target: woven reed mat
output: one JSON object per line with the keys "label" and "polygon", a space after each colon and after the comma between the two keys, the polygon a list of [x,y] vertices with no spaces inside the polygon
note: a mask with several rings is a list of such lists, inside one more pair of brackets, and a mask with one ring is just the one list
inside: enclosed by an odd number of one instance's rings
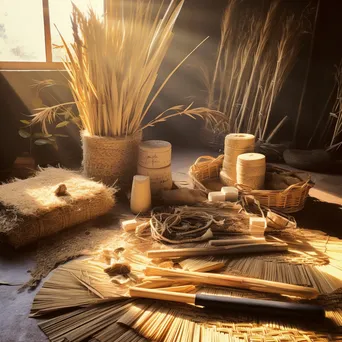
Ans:
{"label": "woven reed mat", "polygon": [[[102,184],[90,180],[74,172],[58,168],[51,167],[38,172],[36,176],[25,180],[19,180],[0,186],[0,241],[8,243],[16,247],[20,247],[31,243],[43,237],[53,234],[66,228],[104,214],[110,210],[115,204],[114,196],[115,190],[108,188]],[[56,195],[56,190],[63,185],[65,191],[61,194]]]}
{"label": "woven reed mat", "polygon": [[82,134],[83,148],[83,165],[85,174],[89,177],[97,181],[100,181],[110,186],[111,186],[118,181],[121,188],[124,187],[128,184],[131,184],[132,180],[137,168],[138,146],[142,139],[142,133],[140,132],[132,136],[120,137],[112,137],[90,136],[88,132],[84,131]]}
{"label": "woven reed mat", "polygon": [[[117,243],[112,248],[100,251],[92,258],[85,260],[77,260],[59,267],[45,283],[34,299],[31,312],[33,317],[49,317],[39,322],[39,326],[51,341],[74,341],[89,340],[93,342],[136,341],[194,341],[198,342],[235,341],[329,341],[342,340],[342,240],[332,238],[321,232],[297,229],[282,231],[270,231],[269,233],[290,244],[290,252],[249,257],[210,257],[183,259],[175,261],[161,260],[150,260],[144,254],[147,249],[162,247],[145,236],[143,240],[132,234],[124,234],[121,239],[121,249],[117,249]],[[214,313],[197,307],[158,301],[127,298],[126,293],[129,286],[138,285],[144,280],[143,270],[146,265],[157,265],[161,267],[171,267],[176,264],[182,268],[196,271],[211,263],[224,262],[223,273],[231,273],[301,285],[306,285],[316,287],[320,294],[318,298],[309,302],[324,306],[327,317],[326,322],[313,324],[298,322],[287,323],[277,319],[265,320],[229,313]],[[302,301],[294,298],[229,288],[197,286],[195,291],[216,294],[287,301]],[[108,257],[107,253],[120,256],[130,263],[132,270],[129,275],[110,277],[103,271],[106,266],[103,259]],[[240,237],[247,232],[241,229],[240,236],[235,229],[231,233],[228,228],[227,235],[233,237]],[[191,286],[189,292],[194,292]]]}

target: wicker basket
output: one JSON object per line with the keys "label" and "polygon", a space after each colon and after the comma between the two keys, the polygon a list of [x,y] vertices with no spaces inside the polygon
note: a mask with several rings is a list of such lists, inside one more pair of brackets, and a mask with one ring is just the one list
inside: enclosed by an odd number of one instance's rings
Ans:
{"label": "wicker basket", "polygon": [[[236,185],[243,195],[251,195],[260,202],[260,204],[272,209],[274,209],[284,213],[293,213],[299,211],[303,208],[310,189],[314,185],[309,174],[304,172],[298,172],[298,174],[305,175],[300,177],[304,181],[294,184],[283,190],[253,190],[243,185],[239,184]],[[208,180],[219,179],[219,173],[221,169],[224,156],[222,155],[216,158],[209,156],[203,156],[197,159],[195,163],[190,167],[189,174],[193,181],[195,187],[207,193],[211,191],[203,185],[203,181]],[[288,171],[288,170],[272,166],[272,169],[280,171]]]}

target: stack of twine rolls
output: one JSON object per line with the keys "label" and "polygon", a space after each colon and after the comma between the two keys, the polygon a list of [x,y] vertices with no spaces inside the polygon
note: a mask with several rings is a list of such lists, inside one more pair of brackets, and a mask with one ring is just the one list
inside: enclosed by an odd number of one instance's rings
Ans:
{"label": "stack of twine rolls", "polygon": [[236,171],[237,177],[237,183],[242,184],[256,190],[263,189],[264,185],[266,169],[266,159],[263,154],[255,153],[247,153],[243,154],[240,154],[237,159]]}
{"label": "stack of twine rolls", "polygon": [[220,173],[220,178],[222,183],[228,186],[234,185],[237,181],[236,165],[238,156],[245,153],[254,152],[255,136],[251,134],[236,133],[238,134],[229,134],[225,137],[225,141],[224,156],[223,165],[222,169]]}
{"label": "stack of twine rolls", "polygon": [[142,142],[139,146],[138,165],[138,175],[150,176],[150,181],[151,191],[152,195],[155,195],[162,190],[170,190],[172,187],[171,157],[172,146],[169,142],[160,140],[150,140]]}

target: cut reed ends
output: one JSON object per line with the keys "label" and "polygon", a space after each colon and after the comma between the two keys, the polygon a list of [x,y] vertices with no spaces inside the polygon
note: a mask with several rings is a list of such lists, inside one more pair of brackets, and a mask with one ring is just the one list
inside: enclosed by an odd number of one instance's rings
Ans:
{"label": "cut reed ends", "polygon": [[[301,21],[292,16],[284,17],[279,9],[279,1],[272,2],[266,13],[256,10],[252,12],[245,4],[232,0],[227,7],[222,19],[221,28],[221,38],[218,49],[215,66],[212,75],[204,68],[205,73],[204,78],[208,93],[207,107],[224,113],[226,117],[225,122],[214,117],[206,118],[206,127],[211,130],[224,133],[235,132],[246,132],[251,133],[261,140],[269,141],[285,122],[285,116],[271,133],[269,130],[269,123],[275,101],[295,62],[299,49],[300,39],[302,32]],[[283,20],[279,26],[279,14]]]}
{"label": "cut reed ends", "polygon": [[[208,108],[199,108],[191,109],[191,106],[175,106],[165,111],[145,125],[144,120],[154,101],[170,78],[179,68],[183,63],[207,38],[197,45],[188,55],[183,58],[165,79],[156,90],[155,85],[159,69],[173,38],[173,27],[185,0],[171,0],[165,14],[161,16],[162,4],[155,13],[157,7],[152,1],[137,0],[133,4],[120,0],[109,1],[103,21],[98,17],[93,10],[89,9],[88,16],[84,14],[74,5],[71,19],[74,42],[71,46],[61,37],[67,57],[63,62],[69,77],[69,85],[78,110],[82,128],[88,131],[90,135],[106,136],[113,137],[131,135],[145,128],[156,124],[177,115],[185,115],[192,117],[206,115],[210,115]],[[46,124],[52,121],[58,114],[58,110],[62,108],[67,104],[61,104],[53,107],[40,108],[33,118],[32,123],[42,122],[43,130],[47,130]]]}

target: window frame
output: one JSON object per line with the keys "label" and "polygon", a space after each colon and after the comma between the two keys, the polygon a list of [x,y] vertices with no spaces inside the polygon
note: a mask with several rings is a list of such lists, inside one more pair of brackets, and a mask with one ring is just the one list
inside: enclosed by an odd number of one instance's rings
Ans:
{"label": "window frame", "polygon": [[[44,35],[45,53],[46,61],[42,62],[18,61],[0,61],[0,71],[17,70],[66,70],[62,62],[53,62],[52,57],[51,31],[50,21],[49,4],[49,0],[42,0],[43,12],[44,31]],[[106,3],[108,0],[104,0],[104,10],[106,10]]]}

